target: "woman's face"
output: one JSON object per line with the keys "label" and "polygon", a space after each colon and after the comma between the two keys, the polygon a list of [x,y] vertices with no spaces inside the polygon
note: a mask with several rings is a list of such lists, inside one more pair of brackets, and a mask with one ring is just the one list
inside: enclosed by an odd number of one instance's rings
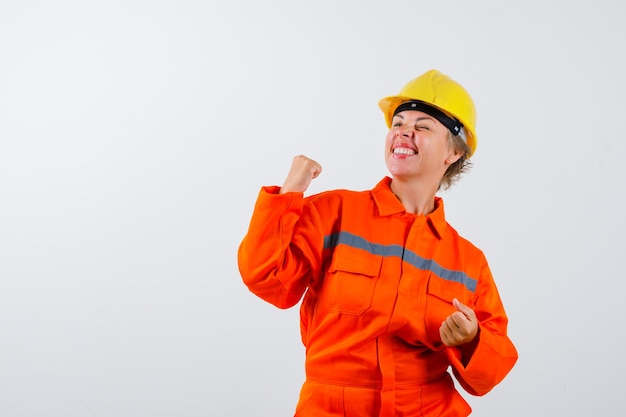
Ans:
{"label": "woman's face", "polygon": [[435,118],[425,113],[414,110],[406,110],[395,115],[392,120],[392,125],[387,135],[385,157],[387,167],[392,177],[408,180],[413,179],[431,180],[439,183],[449,165],[457,160],[461,156],[450,147],[448,139],[448,129]]}

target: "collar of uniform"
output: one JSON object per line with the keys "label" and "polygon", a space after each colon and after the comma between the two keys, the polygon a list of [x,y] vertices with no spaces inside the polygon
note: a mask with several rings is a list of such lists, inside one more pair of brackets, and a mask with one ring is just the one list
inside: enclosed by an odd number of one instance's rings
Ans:
{"label": "collar of uniform", "polygon": [[372,191],[373,198],[377,206],[380,216],[389,216],[395,214],[404,213],[406,210],[402,204],[392,191],[390,187],[391,179],[390,177],[385,177],[376,185]]}
{"label": "collar of uniform", "polygon": [[[381,216],[389,216],[406,212],[405,208],[400,201],[391,190],[390,185],[391,181],[391,177],[385,177],[376,185],[372,191],[373,198]],[[427,220],[433,231],[440,239],[447,225],[445,218],[443,200],[439,197],[435,197],[435,207],[434,211],[427,215]]]}
{"label": "collar of uniform", "polygon": [[445,229],[447,228],[447,223],[445,218],[444,209],[444,203],[442,198],[435,196],[435,209],[429,214],[427,216],[428,221],[435,234],[437,234],[440,239],[443,237]]}

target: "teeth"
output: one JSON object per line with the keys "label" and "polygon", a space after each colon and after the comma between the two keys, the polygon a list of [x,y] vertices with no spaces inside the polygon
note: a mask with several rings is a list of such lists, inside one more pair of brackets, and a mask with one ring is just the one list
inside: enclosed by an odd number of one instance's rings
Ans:
{"label": "teeth", "polygon": [[414,155],[417,153],[413,150],[408,148],[398,147],[400,148],[395,148],[393,151],[394,154],[409,155]]}

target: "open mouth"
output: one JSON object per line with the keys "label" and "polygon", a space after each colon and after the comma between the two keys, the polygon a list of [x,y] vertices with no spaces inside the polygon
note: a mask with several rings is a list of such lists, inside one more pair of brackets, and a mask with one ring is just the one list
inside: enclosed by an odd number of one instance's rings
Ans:
{"label": "open mouth", "polygon": [[396,155],[412,156],[417,154],[417,151],[409,148],[403,147],[397,147],[393,149],[393,154]]}

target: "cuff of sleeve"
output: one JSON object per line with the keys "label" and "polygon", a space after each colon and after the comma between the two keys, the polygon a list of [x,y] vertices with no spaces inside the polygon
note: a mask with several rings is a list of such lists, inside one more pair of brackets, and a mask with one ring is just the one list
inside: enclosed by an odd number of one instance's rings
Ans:
{"label": "cuff of sleeve", "polygon": [[304,194],[300,192],[290,192],[282,194],[279,194],[281,187],[277,186],[263,186],[260,191],[254,208],[257,210],[265,208],[270,208],[273,210],[281,209],[288,210],[294,210],[301,211],[303,204],[303,198]]}
{"label": "cuff of sleeve", "polygon": [[455,347],[449,347],[446,351],[449,360],[462,386],[469,392],[474,395],[484,395],[502,380],[515,361],[516,356],[507,356],[508,352],[504,346],[499,346],[496,336],[483,329],[480,333],[480,337],[470,358],[465,365],[463,362],[463,353],[461,348]]}

